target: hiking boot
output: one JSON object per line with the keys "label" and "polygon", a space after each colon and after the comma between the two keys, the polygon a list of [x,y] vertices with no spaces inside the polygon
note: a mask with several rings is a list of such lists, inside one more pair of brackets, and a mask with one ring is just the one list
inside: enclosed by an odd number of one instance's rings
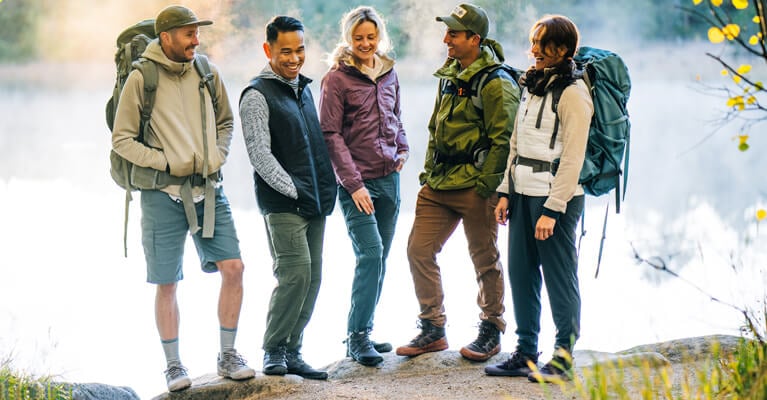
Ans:
{"label": "hiking boot", "polygon": [[449,347],[446,339],[444,327],[439,327],[435,326],[428,320],[420,320],[421,333],[411,340],[409,344],[397,348],[396,354],[400,356],[405,356],[412,357],[429,352],[435,352],[445,350]]}
{"label": "hiking boot", "polygon": [[367,331],[350,333],[346,341],[347,347],[347,354],[359,363],[365,366],[374,366],[383,362],[383,357],[375,349],[369,339],[369,335]]}
{"label": "hiking boot", "polygon": [[263,369],[263,373],[267,375],[285,375],[287,371],[286,349],[282,345],[275,348],[266,350],[264,356]]}
{"label": "hiking boot", "polygon": [[477,338],[471,343],[460,350],[460,354],[466,359],[474,361],[485,361],[494,355],[500,352],[500,331],[496,325],[487,321],[482,321],[479,327],[479,333]]}
{"label": "hiking boot", "polygon": [[568,352],[560,349],[556,351],[551,361],[546,364],[538,371],[534,371],[528,374],[528,380],[532,382],[543,383],[560,383],[564,381],[568,381],[572,379],[573,370],[572,359]]}
{"label": "hiking boot", "polygon": [[168,367],[168,369],[164,371],[166,378],[167,385],[169,392],[173,392],[182,390],[187,388],[191,386],[192,382],[190,378],[188,377],[186,368],[179,364],[177,365],[173,365]]}
{"label": "hiking boot", "polygon": [[379,353],[385,353],[393,351],[393,347],[390,343],[386,342],[378,342],[371,340],[371,343],[374,349]]}
{"label": "hiking boot", "polygon": [[[393,347],[390,343],[386,342],[379,342],[381,343],[371,340],[370,341],[370,342],[375,350],[379,353],[385,353],[393,351]],[[351,357],[351,355],[348,350],[348,345],[347,348],[346,357]]]}
{"label": "hiking boot", "polygon": [[217,360],[217,372],[219,376],[235,380],[241,380],[251,378],[255,376],[255,370],[248,366],[246,360],[243,359],[241,355],[236,352],[236,350],[232,349],[219,354]]}
{"label": "hiking boot", "polygon": [[286,352],[286,357],[287,373],[297,375],[307,379],[325,380],[329,377],[326,371],[317,370],[313,368],[302,359],[302,356],[298,350],[295,350]]}
{"label": "hiking boot", "polygon": [[537,365],[538,353],[534,356],[522,353],[519,351],[514,351],[506,361],[495,365],[489,365],[485,367],[485,374],[492,376],[527,377],[533,370],[527,365],[530,361],[533,365]]}

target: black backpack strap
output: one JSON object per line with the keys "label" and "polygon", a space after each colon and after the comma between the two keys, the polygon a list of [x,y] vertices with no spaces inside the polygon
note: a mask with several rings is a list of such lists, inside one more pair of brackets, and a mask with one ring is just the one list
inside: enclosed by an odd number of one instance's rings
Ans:
{"label": "black backpack strap", "polygon": [[550,140],[549,147],[551,149],[553,149],[555,145],[559,127],[560,120],[558,114],[558,105],[562,95],[565,88],[574,83],[574,81],[569,83],[556,85],[551,89],[552,97],[551,108],[553,113],[555,114],[555,119],[553,132]]}

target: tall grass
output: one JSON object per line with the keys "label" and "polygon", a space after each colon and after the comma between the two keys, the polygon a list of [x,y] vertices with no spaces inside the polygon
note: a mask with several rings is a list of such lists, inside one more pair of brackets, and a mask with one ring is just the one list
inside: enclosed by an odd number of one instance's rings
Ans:
{"label": "tall grass", "polygon": [[71,388],[64,384],[53,382],[52,377],[36,377],[29,374],[16,371],[12,368],[11,361],[11,357],[6,357],[0,361],[0,400],[71,400]]}

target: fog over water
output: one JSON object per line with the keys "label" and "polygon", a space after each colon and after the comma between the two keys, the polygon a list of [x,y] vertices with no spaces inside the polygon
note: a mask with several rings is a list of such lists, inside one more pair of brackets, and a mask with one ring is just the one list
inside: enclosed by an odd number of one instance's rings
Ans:
{"label": "fog over water", "polygon": [[[108,175],[108,153],[111,145],[103,110],[113,85],[112,39],[120,29],[110,28],[107,50],[93,50],[106,62],[44,62],[26,65],[0,65],[0,250],[0,360],[9,353],[16,366],[33,372],[59,374],[67,380],[131,386],[147,399],[165,390],[162,374],[164,363],[153,316],[154,286],[147,284],[140,239],[138,195],[130,207],[128,258],[122,258],[123,194]],[[622,214],[610,213],[601,272],[598,279],[593,278],[605,204],[614,202],[613,197],[587,198],[586,235],[581,246],[580,273],[583,310],[581,349],[615,351],[650,342],[715,333],[737,334],[741,316],[680,280],[635,263],[632,248],[647,258],[659,257],[686,280],[722,300],[740,306],[751,306],[765,300],[765,228],[754,225],[754,210],[767,207],[767,195],[764,126],[752,130],[749,152],[738,152],[735,126],[714,131],[712,124],[723,111],[725,99],[704,95],[698,80],[720,86],[719,66],[703,54],[713,46],[702,42],[638,46],[583,27],[583,44],[610,48],[624,56],[634,81],[629,106],[632,123],[629,186]],[[402,175],[402,207],[373,338],[404,345],[416,332],[417,306],[405,253],[428,133],[426,127],[436,91],[436,80],[429,75],[443,62],[442,27],[428,19],[418,43],[420,54],[397,63],[402,89],[403,119],[412,149],[410,159]],[[257,370],[261,370],[261,341],[269,295],[274,284],[262,221],[253,196],[251,170],[243,142],[237,113],[230,157],[224,169],[226,191],[232,205],[246,269],[245,296],[236,346]],[[324,279],[314,317],[306,332],[304,358],[317,367],[341,359],[354,259],[339,208],[329,217],[326,238]],[[181,316],[181,356],[193,377],[213,372],[218,343],[216,305],[219,277],[201,273],[193,246],[188,240],[184,280],[179,286]],[[449,241],[439,259],[443,267],[451,349],[458,349],[476,337],[476,287],[461,227]],[[213,61],[222,69],[232,103],[236,105],[242,87],[265,64],[259,32],[249,45],[218,40],[210,48]],[[315,80],[311,87],[317,100],[320,79],[327,67],[320,59],[331,45],[311,43],[304,71]],[[553,344],[553,325],[545,301],[540,349],[546,357]],[[509,44],[506,49],[508,62],[521,68],[529,65],[523,46]],[[515,342],[510,295],[506,296],[508,329],[503,339],[504,352],[512,350]],[[505,264],[507,232],[501,228],[498,244]],[[436,15],[434,4],[423,3],[420,13]],[[135,7],[154,10],[152,1],[139,2]],[[92,11],[94,16],[111,14],[104,8]],[[205,8],[204,2],[187,2]]]}

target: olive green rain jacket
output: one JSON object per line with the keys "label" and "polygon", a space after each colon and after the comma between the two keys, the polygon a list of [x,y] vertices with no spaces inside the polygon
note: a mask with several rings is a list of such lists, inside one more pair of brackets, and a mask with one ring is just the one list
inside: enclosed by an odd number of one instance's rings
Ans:
{"label": "olive green rain jacket", "polygon": [[[448,80],[456,84],[458,80],[464,81],[466,85],[475,74],[488,67],[501,64],[504,60],[503,51],[500,44],[490,39],[484,39],[480,55],[468,68],[461,70],[458,60],[448,59],[434,75],[441,80],[434,109],[428,127],[430,133],[424,169],[419,178],[421,184],[428,184],[433,190],[455,190],[475,187],[479,195],[486,198],[493,194],[503,178],[509,151],[509,143],[519,102],[520,90],[517,84],[511,80],[500,78],[487,81],[480,91],[483,106],[483,110],[478,110],[470,98],[442,92],[442,80]],[[491,143],[484,163],[466,162],[457,161],[471,156],[480,146],[481,141]]]}

